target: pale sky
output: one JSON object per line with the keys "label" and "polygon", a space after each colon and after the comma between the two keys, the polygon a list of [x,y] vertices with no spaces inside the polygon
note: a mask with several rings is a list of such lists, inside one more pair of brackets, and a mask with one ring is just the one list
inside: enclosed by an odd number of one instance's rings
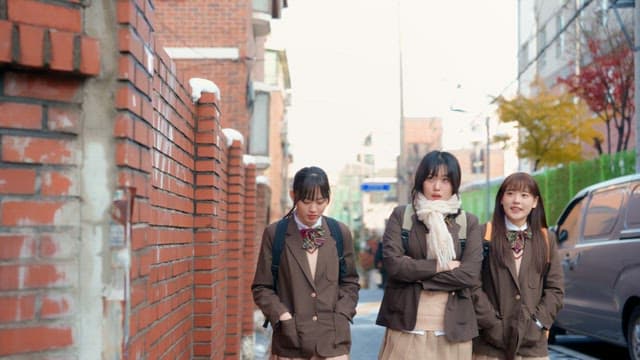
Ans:
{"label": "pale sky", "polygon": [[[292,105],[288,112],[289,136],[294,158],[293,171],[307,165],[317,165],[326,169],[332,179],[344,165],[354,161],[366,135],[372,132],[377,168],[394,167],[399,148],[400,94],[399,38],[402,45],[405,116],[440,116],[445,124],[443,144],[445,150],[464,146],[469,137],[467,129],[471,120],[493,114],[493,109],[489,107],[490,95],[512,95],[516,86],[517,50],[516,2],[512,0],[459,1],[407,0],[290,0],[281,20],[273,21],[270,43],[286,49],[292,84]],[[450,112],[450,107],[464,109],[468,114]]]}

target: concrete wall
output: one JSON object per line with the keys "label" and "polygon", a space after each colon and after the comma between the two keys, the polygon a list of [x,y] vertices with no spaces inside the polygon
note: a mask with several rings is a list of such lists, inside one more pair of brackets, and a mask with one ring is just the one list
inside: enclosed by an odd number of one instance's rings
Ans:
{"label": "concrete wall", "polygon": [[245,159],[241,141],[229,141],[222,130],[226,113],[218,111],[234,97],[219,99],[212,93],[204,93],[194,105],[187,79],[157,43],[157,31],[165,25],[156,21],[154,5],[162,4],[148,0],[58,1],[6,0],[7,12],[0,12],[0,84],[0,319],[0,355],[20,359],[90,359],[113,358],[145,359],[240,358],[242,341],[251,341],[253,305],[249,291],[257,251],[255,166]]}

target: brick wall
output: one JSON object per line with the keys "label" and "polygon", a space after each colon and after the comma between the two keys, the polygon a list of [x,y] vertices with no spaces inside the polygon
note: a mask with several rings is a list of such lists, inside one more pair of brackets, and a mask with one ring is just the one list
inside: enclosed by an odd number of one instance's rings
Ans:
{"label": "brick wall", "polygon": [[186,78],[199,77],[213,80],[220,89],[223,97],[220,109],[222,114],[221,121],[223,127],[236,129],[247,139],[249,135],[249,125],[250,113],[247,104],[247,83],[250,76],[251,68],[263,66],[263,59],[255,59],[256,49],[251,21],[253,5],[253,0],[215,1],[199,1],[166,0],[154,2],[157,7],[156,16],[159,29],[157,37],[161,46],[185,48],[236,48],[239,52],[239,58],[234,60],[175,60],[177,68]]}
{"label": "brick wall", "polygon": [[[163,24],[156,24],[154,3],[149,0],[57,1],[5,0],[7,12],[0,12],[0,224],[0,356],[11,355],[18,359],[39,358],[89,359],[116,358],[144,359],[239,358],[241,342],[252,334],[250,315],[254,306],[248,289],[255,265],[257,192],[254,166],[243,162],[243,150],[239,143],[228,144],[220,126],[226,114],[218,110],[237,98],[225,97],[220,102],[213,94],[203,93],[198,103],[193,105],[187,80],[155,40]],[[121,211],[120,190],[134,197],[131,215]],[[131,253],[130,269],[125,255]],[[120,225],[122,219],[131,226]]]}
{"label": "brick wall", "polygon": [[[97,40],[85,34],[81,20],[83,8],[78,1],[59,1],[55,4],[23,0],[2,1],[3,10],[0,17],[0,93],[0,356],[51,349],[65,350],[73,347],[78,335],[74,323],[78,308],[76,293],[79,287],[79,253],[80,219],[78,215],[81,204],[78,167],[83,159],[78,153],[82,147],[79,138],[83,84],[86,80],[98,74],[100,66]],[[46,13],[47,17],[33,16]]]}

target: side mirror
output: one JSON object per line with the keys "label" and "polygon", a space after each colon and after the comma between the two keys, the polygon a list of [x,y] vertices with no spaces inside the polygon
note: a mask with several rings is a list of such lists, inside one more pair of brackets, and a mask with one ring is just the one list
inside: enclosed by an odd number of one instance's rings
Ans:
{"label": "side mirror", "polygon": [[562,229],[558,235],[558,242],[561,243],[567,240],[568,238],[568,232],[566,229]]}

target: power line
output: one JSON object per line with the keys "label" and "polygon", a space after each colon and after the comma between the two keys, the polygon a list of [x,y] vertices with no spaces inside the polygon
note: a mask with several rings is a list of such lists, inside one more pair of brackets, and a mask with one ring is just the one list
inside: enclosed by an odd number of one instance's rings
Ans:
{"label": "power line", "polygon": [[[502,96],[512,85],[518,81],[521,77],[531,66],[537,62],[540,58],[554,42],[558,40],[563,33],[567,31],[569,27],[580,15],[582,11],[594,1],[592,0],[586,0],[576,11],[569,20],[562,28],[558,30],[551,40],[541,47],[534,58],[530,61],[520,70],[518,72],[517,76],[507,85],[500,91],[496,98]],[[552,20],[548,19],[544,24],[544,28]],[[561,8],[564,8],[569,2],[568,0]]]}
{"label": "power line", "polygon": [[565,25],[561,29],[557,31],[553,38],[548,42],[540,49],[536,55],[530,62],[526,64],[524,68],[518,72],[517,79],[519,79],[528,69],[531,66],[538,61],[538,60],[546,51],[568,28],[579,16],[582,11],[589,5],[594,1],[592,0],[586,0],[579,9],[576,10],[576,11]]}

